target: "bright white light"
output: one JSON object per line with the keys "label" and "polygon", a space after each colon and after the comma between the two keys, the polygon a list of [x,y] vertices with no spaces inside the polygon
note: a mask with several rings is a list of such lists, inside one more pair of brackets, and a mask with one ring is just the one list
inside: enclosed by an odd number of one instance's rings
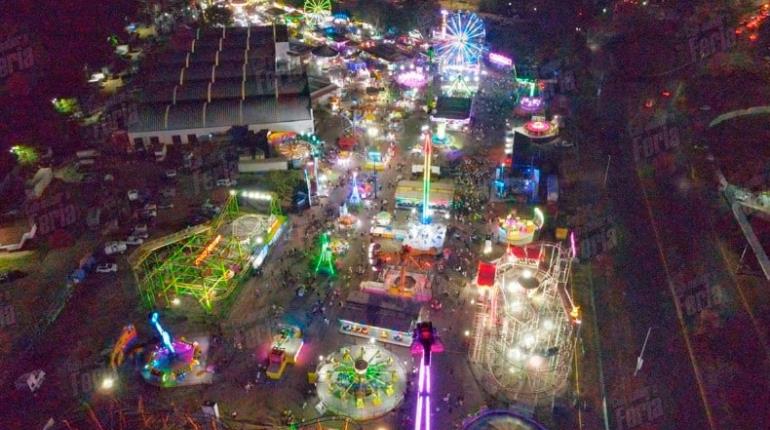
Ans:
{"label": "bright white light", "polygon": [[371,127],[367,128],[367,135],[370,137],[377,137],[379,133],[379,129],[375,127]]}
{"label": "bright white light", "polygon": [[525,279],[530,279],[533,275],[532,271],[526,269],[522,271],[522,277]]}
{"label": "bright white light", "polygon": [[181,300],[177,297],[176,297],[171,300],[172,305],[177,306],[179,306],[181,304]]}
{"label": "bright white light", "polygon": [[449,220],[451,217],[450,213],[448,212],[446,212],[444,216],[445,219]]}
{"label": "bright white light", "polygon": [[107,376],[102,380],[101,387],[102,390],[111,390],[114,386],[115,382],[113,378],[109,376]]}
{"label": "bright white light", "polygon": [[263,244],[264,242],[264,240],[262,236],[258,236],[256,240],[257,244]]}
{"label": "bright white light", "polygon": [[543,325],[544,329],[548,330],[552,330],[554,328],[554,324],[552,320],[548,319],[547,319],[543,321]]}
{"label": "bright white light", "polygon": [[517,313],[521,311],[522,307],[521,301],[515,300],[510,303],[509,307],[509,311],[512,313]]}
{"label": "bright white light", "polygon": [[523,353],[521,349],[514,347],[515,348],[511,348],[508,352],[508,358],[512,360],[519,361],[523,360],[525,358],[525,354]]}
{"label": "bright white light", "polygon": [[322,361],[324,360],[324,356],[323,355],[319,355],[318,359],[320,360],[318,361]]}
{"label": "bright white light", "polygon": [[376,339],[372,337],[369,338],[369,343],[374,344],[376,341]]}
{"label": "bright white light", "polygon": [[523,289],[523,288],[520,283],[516,281],[513,281],[507,284],[507,288],[512,291],[517,291]]}
{"label": "bright white light", "polygon": [[530,333],[523,336],[522,341],[523,342],[521,342],[524,347],[528,348],[534,345],[536,341],[535,336]]}
{"label": "bright white light", "polygon": [[470,335],[470,331],[469,330],[465,330],[464,332],[464,336],[467,337],[471,336]]}

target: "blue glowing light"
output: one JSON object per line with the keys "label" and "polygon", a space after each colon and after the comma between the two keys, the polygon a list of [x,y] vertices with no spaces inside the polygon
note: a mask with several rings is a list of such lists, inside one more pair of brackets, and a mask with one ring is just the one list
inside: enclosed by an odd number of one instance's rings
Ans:
{"label": "blue glowing light", "polygon": [[458,12],[452,14],[447,18],[446,35],[439,43],[437,47],[437,52],[443,63],[450,66],[464,66],[477,64],[483,52],[484,44],[486,35],[484,25],[482,21],[476,14],[467,12]]}
{"label": "blue glowing light", "polygon": [[154,327],[161,337],[163,343],[166,348],[172,353],[176,353],[172,340],[171,335],[160,325],[158,312],[153,312],[151,315],[151,322]]}

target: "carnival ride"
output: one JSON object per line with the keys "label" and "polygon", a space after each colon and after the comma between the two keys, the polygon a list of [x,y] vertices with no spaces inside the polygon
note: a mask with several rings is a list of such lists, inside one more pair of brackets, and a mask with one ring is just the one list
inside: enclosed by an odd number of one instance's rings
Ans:
{"label": "carnival ride", "polygon": [[122,330],[121,334],[113,347],[110,357],[110,366],[113,371],[122,365],[125,359],[125,355],[136,341],[137,337],[137,332],[135,326],[132,324],[127,324]]}
{"label": "carnival ride", "polygon": [[436,250],[418,250],[403,245],[399,252],[386,252],[377,247],[372,247],[370,260],[372,260],[374,271],[382,271],[382,282],[363,282],[361,286],[362,290],[371,293],[388,295],[423,302],[427,302],[432,298],[430,286],[431,281],[429,273],[432,269],[436,256]]}
{"label": "carnival ride", "polygon": [[332,7],[331,0],[305,0],[303,9],[306,17],[311,21],[316,23],[322,20],[331,16]]}
{"label": "carnival ride", "polygon": [[[193,297],[206,313],[213,313],[214,304],[228,298],[249,272],[249,266],[258,267],[266,256],[272,243],[279,237],[287,220],[281,213],[276,200],[269,193],[253,192],[242,192],[237,196],[233,190],[223,206],[218,216],[209,223],[197,226],[148,242],[139,247],[129,258],[143,302],[148,308],[165,307],[180,304],[182,297]],[[245,199],[270,201],[271,215],[241,212],[238,203],[239,196]]]}
{"label": "carnival ride", "polygon": [[407,88],[413,89],[417,88],[421,88],[428,84],[429,78],[427,74],[420,69],[416,70],[414,69],[401,72],[396,75],[396,82],[401,85]]}
{"label": "carnival ride", "polygon": [[498,242],[519,246],[526,245],[534,241],[536,233],[543,227],[545,219],[543,212],[538,208],[534,208],[534,215],[532,219],[524,219],[511,213],[504,218],[498,218]]}
{"label": "carnival ride", "polygon": [[205,360],[208,349],[208,337],[200,337],[193,341],[188,341],[183,338],[173,339],[171,335],[160,323],[158,313],[153,311],[149,321],[160,337],[161,341],[149,352],[146,363],[140,372],[145,382],[162,387],[169,387],[210,383],[213,375],[205,368]]}
{"label": "carnival ride", "polygon": [[316,158],[320,156],[324,145],[324,141],[314,134],[305,133],[283,132],[271,132],[268,137],[268,143],[276,148],[274,149],[287,159],[297,164],[311,158]]}
{"label": "carnival ride", "polygon": [[463,11],[448,13],[443,13],[441,33],[433,36],[437,39],[437,52],[442,71],[449,69],[460,70],[470,67],[477,67],[483,52],[486,35],[484,23],[475,13]]}
{"label": "carnival ride", "polygon": [[336,414],[350,417],[356,420],[366,420],[381,416],[394,409],[403,400],[406,384],[406,371],[396,356],[382,347],[375,344],[365,344],[343,348],[322,360],[318,367],[317,393],[324,406]]}
{"label": "carnival ride", "polygon": [[574,350],[577,326],[580,322],[578,308],[574,305],[568,290],[575,250],[574,246],[565,251],[560,244],[540,243],[523,247],[510,246],[505,256],[491,263],[492,271],[479,270],[478,286],[481,298],[478,303],[474,324],[474,333],[469,353],[472,368],[486,389],[499,397],[535,405],[542,401],[549,401],[566,386]]}
{"label": "carnival ride", "polygon": [[414,332],[411,348],[412,354],[420,356],[419,360],[417,406],[415,411],[414,430],[430,430],[431,426],[430,422],[432,410],[430,404],[431,384],[430,369],[432,354],[434,353],[443,352],[444,348],[433,327],[430,321],[419,322]]}
{"label": "carnival ride", "polygon": [[331,276],[336,275],[336,271],[334,254],[331,248],[330,241],[330,236],[328,232],[325,232],[320,235],[320,248],[319,253],[314,264],[314,271],[316,274],[321,273]]}
{"label": "carnival ride", "polygon": [[419,216],[409,222],[404,240],[404,244],[411,248],[419,250],[433,250],[438,253],[443,247],[446,236],[446,226],[439,223],[433,222],[432,217],[433,211],[430,207],[430,195],[431,183],[433,138],[427,125],[423,129],[423,168],[422,201]]}
{"label": "carnival ride", "polygon": [[537,139],[548,138],[558,135],[559,126],[553,121],[548,121],[543,117],[534,116],[531,120],[526,122],[523,127],[523,134],[530,138]]}
{"label": "carnival ride", "polygon": [[362,201],[360,193],[360,187],[357,180],[358,172],[354,171],[352,174],[351,183],[351,192],[348,200],[351,205],[355,206],[360,205]]}
{"label": "carnival ride", "polygon": [[298,356],[302,349],[304,343],[301,331],[297,326],[281,324],[278,328],[277,332],[273,337],[268,358],[268,365],[266,371],[266,376],[271,379],[276,380],[281,378],[288,364],[295,364]]}
{"label": "carnival ride", "polygon": [[344,203],[340,208],[339,216],[337,220],[338,228],[342,230],[350,230],[354,228],[360,224],[357,216],[349,212],[348,208],[346,203]]}

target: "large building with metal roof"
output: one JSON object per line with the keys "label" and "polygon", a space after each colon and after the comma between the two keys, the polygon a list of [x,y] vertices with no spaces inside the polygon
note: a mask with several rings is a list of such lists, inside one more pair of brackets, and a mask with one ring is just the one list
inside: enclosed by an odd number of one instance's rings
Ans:
{"label": "large building with metal roof", "polygon": [[227,28],[196,31],[189,45],[184,50],[172,50],[158,54],[140,75],[136,117],[128,126],[129,139],[137,146],[197,142],[201,136],[225,131],[234,126],[246,126],[255,131],[262,129],[293,131],[300,133],[313,133],[313,115],[308,80],[301,68],[296,66],[289,55],[288,33],[285,25],[259,27]]}

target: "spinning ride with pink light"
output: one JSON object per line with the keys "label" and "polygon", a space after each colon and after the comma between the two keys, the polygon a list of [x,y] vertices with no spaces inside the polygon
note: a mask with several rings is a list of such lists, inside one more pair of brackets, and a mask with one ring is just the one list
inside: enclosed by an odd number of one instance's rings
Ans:
{"label": "spinning ride with pink light", "polygon": [[428,77],[424,72],[416,70],[411,70],[400,73],[396,77],[396,81],[401,85],[405,87],[412,88],[420,88],[425,86],[428,82]]}

